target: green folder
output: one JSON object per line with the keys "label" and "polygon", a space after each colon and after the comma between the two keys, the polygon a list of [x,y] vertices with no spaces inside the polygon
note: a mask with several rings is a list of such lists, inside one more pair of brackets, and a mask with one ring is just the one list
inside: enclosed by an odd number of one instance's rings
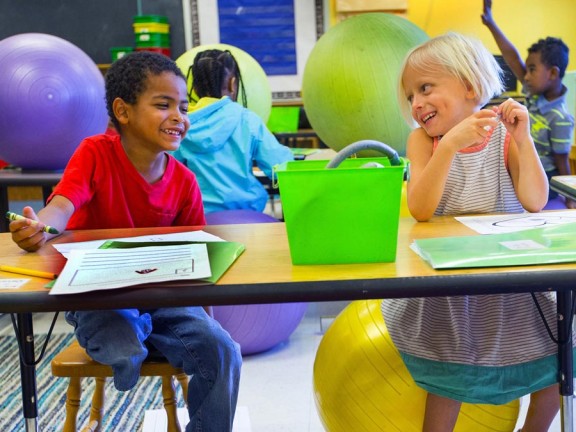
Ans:
{"label": "green folder", "polygon": [[307,156],[320,152],[320,149],[310,148],[290,148],[294,156]]}
{"label": "green folder", "polygon": [[510,233],[481,235],[473,236],[420,239],[414,241],[414,248],[420,256],[436,269],[512,266],[576,262],[576,223],[568,223]]}
{"label": "green folder", "polygon": [[153,246],[162,246],[206,243],[212,276],[211,277],[197,280],[212,283],[216,283],[220,278],[235,261],[245,250],[245,246],[237,242],[204,242],[182,241],[152,242],[130,242],[109,240],[100,246],[100,249],[119,248],[129,248]]}

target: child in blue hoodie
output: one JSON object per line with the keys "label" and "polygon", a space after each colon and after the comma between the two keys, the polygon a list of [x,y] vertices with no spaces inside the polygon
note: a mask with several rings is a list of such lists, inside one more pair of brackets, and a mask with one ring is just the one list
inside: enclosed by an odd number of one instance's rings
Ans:
{"label": "child in blue hoodie", "polygon": [[[242,79],[237,62],[229,51],[210,49],[197,54],[191,67],[193,91],[189,91],[189,98],[193,101],[193,92],[198,98],[197,103],[191,107],[188,114],[191,125],[178,150],[174,152],[173,156],[195,173],[203,198],[205,212],[210,213],[225,210],[241,209],[262,212],[268,199],[268,194],[253,172],[254,162],[271,179],[273,166],[293,159],[293,155],[289,148],[281,145],[259,117],[253,112],[246,108],[246,95],[243,89]],[[239,92],[243,97],[242,105],[236,102]]]}

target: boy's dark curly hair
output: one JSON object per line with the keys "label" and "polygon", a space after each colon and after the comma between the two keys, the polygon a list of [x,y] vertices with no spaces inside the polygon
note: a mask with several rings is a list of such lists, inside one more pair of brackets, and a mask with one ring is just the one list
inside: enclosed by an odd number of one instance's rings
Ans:
{"label": "boy's dark curly hair", "polygon": [[185,77],[174,61],[162,54],[146,51],[138,51],[129,54],[117,60],[112,64],[105,77],[106,97],[106,103],[108,115],[119,132],[120,125],[113,112],[112,103],[116,98],[120,98],[129,104],[134,104],[139,96],[146,88],[146,80],[151,75],[159,75],[164,72],[171,72],[180,77],[185,81]]}
{"label": "boy's dark curly hair", "polygon": [[541,56],[541,62],[549,68],[555,66],[559,68],[560,76],[561,80],[564,76],[568,63],[569,49],[565,43],[561,39],[552,37],[547,37],[544,39],[540,39],[528,48],[528,53],[536,53],[540,52]]}

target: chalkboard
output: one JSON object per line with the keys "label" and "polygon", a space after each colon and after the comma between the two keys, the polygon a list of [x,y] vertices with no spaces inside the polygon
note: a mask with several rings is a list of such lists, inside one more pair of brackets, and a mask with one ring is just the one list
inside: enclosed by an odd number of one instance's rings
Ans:
{"label": "chalkboard", "polygon": [[112,60],[109,48],[121,46],[135,46],[134,30],[132,25],[134,16],[138,15],[139,3],[142,15],[159,15],[166,16],[170,25],[171,45],[171,58],[176,59],[186,51],[181,0],[143,0],[139,2],[133,0],[0,0],[0,40],[21,33],[46,33],[60,37],[72,43],[81,49],[98,64],[109,64]]}

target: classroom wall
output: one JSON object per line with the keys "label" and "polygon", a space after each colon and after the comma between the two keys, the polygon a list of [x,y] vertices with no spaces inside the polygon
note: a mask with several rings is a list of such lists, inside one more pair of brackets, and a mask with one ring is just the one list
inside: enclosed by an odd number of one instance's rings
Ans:
{"label": "classroom wall", "polygon": [[135,46],[133,19],[140,12],[144,15],[161,15],[167,17],[170,25],[172,58],[176,58],[185,52],[182,0],[151,0],[140,2],[128,0],[0,0],[0,40],[21,33],[46,33],[60,37],[74,44],[84,51],[97,64],[108,64],[113,60],[109,48],[123,46]]}
{"label": "classroom wall", "polygon": [[[576,70],[576,2],[572,0],[493,0],[493,16],[500,27],[525,58],[528,47],[540,38],[552,36],[561,38],[568,46],[570,50],[570,58],[568,70]],[[450,31],[455,31],[474,36],[482,40],[492,53],[497,54],[499,51],[488,29],[482,24],[481,19],[483,0],[409,0],[407,18],[420,27],[431,37]]]}
{"label": "classroom wall", "polygon": [[[27,0],[23,2],[12,0],[0,0],[0,39],[22,32],[45,32],[60,36],[78,45],[98,63],[108,63],[110,59],[109,48],[113,46],[131,45],[133,41],[132,17],[137,13],[137,2],[130,0],[100,0],[96,2],[89,0]],[[563,38],[571,50],[568,70],[576,70],[576,0],[493,0],[493,13],[500,26],[523,54],[531,44],[539,38],[550,35]],[[475,36],[482,40],[493,53],[497,53],[498,49],[486,27],[481,22],[483,0],[408,0],[405,16],[431,36],[435,36],[450,30],[457,31]],[[143,2],[143,14],[160,14],[169,16],[171,24],[173,59],[185,51],[182,18],[182,0],[150,0]],[[334,0],[323,0],[326,12],[333,6]],[[295,0],[296,5],[307,4],[314,5],[313,0]],[[313,8],[303,9],[299,7],[297,11],[301,9],[313,15]],[[303,20],[301,15],[296,21],[301,24]],[[200,6],[206,2],[199,1]]]}

